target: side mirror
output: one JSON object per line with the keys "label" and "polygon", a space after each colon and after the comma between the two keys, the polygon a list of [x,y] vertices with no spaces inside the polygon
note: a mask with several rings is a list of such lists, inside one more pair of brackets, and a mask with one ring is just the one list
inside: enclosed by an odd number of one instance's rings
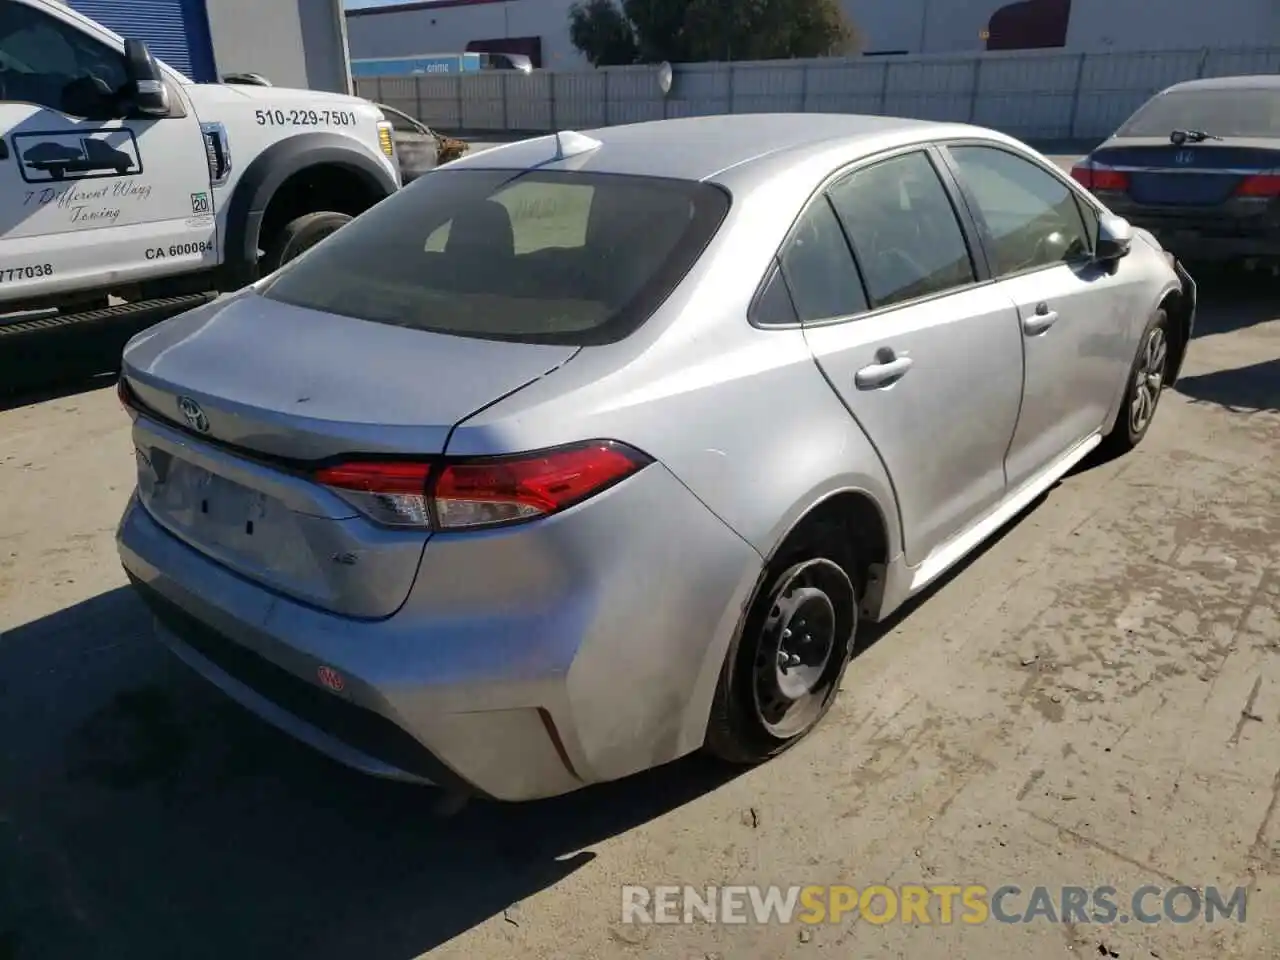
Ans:
{"label": "side mirror", "polygon": [[1123,218],[1113,215],[1105,215],[1100,218],[1095,258],[1099,262],[1108,263],[1116,261],[1126,256],[1130,251],[1133,239],[1133,229],[1130,223]]}
{"label": "side mirror", "polygon": [[169,93],[159,66],[143,41],[128,38],[125,42],[125,61],[126,73],[133,89],[133,106],[137,113],[144,116],[166,116],[170,113]]}

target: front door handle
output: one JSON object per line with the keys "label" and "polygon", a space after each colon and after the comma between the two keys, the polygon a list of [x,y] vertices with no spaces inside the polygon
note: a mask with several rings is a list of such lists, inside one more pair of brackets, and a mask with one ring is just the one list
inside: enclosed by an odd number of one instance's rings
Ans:
{"label": "front door handle", "polygon": [[1058,315],[1056,311],[1051,311],[1045,303],[1041,303],[1036,306],[1033,314],[1023,319],[1023,328],[1025,333],[1029,335],[1036,335],[1045,331],[1057,321]]}
{"label": "front door handle", "polygon": [[905,356],[899,356],[879,362],[859,369],[855,375],[855,385],[862,390],[876,389],[890,385],[906,374],[913,364],[912,358]]}

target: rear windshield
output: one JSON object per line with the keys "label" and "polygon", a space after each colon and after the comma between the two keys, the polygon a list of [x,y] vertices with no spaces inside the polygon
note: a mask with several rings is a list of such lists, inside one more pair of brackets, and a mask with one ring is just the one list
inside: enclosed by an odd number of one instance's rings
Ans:
{"label": "rear windshield", "polygon": [[1122,137],[1167,137],[1174,129],[1199,130],[1222,137],[1261,138],[1280,137],[1280,91],[1252,88],[1218,88],[1176,91],[1156,96],[1137,111],[1116,133]]}
{"label": "rear windshield", "polygon": [[574,345],[600,344],[621,339],[645,321],[686,274],[722,222],[731,202],[724,190],[701,182],[586,173],[441,169],[428,174],[365,213],[279,273],[261,293],[269,299],[346,316],[429,331],[482,338]]}

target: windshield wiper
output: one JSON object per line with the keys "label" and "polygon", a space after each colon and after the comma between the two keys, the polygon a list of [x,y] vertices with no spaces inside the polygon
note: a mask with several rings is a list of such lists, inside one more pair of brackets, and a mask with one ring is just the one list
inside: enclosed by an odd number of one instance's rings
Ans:
{"label": "windshield wiper", "polygon": [[1197,129],[1175,129],[1169,134],[1169,139],[1176,147],[1186,143],[1201,143],[1207,140],[1222,141],[1222,137]]}

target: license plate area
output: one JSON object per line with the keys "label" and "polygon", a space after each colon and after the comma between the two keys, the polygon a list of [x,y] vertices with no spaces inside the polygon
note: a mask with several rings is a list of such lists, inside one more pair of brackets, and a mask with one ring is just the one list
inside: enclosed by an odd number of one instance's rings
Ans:
{"label": "license plate area", "polygon": [[225,558],[236,558],[254,565],[271,562],[295,545],[297,532],[291,512],[278,500],[157,447],[136,449],[140,495],[144,505],[162,524],[194,545]]}

